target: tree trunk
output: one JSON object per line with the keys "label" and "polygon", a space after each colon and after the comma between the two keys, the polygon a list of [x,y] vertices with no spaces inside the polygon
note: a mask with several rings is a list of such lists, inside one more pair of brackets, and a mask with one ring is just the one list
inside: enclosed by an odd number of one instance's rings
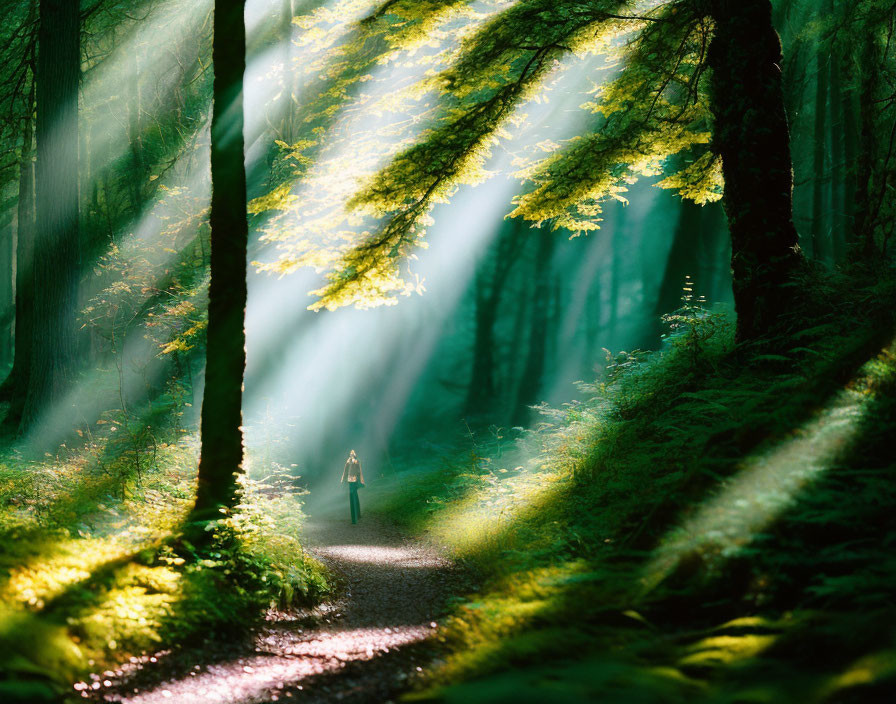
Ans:
{"label": "tree trunk", "polygon": [[[841,257],[848,255],[849,245],[856,227],[857,214],[855,209],[857,188],[856,165],[858,150],[858,125],[854,87],[848,87],[842,93],[840,108],[842,118],[844,179],[840,204],[843,216],[843,230],[839,233],[841,244]],[[855,65],[851,58],[841,54],[838,64],[843,75],[849,76],[855,72]]]}
{"label": "tree trunk", "polygon": [[818,42],[816,54],[816,81],[813,153],[813,187],[811,233],[812,255],[815,261],[822,261],[825,257],[825,243],[823,242],[825,233],[826,195],[825,185],[827,133],[826,124],[828,97],[828,73],[831,62],[829,53],[831,48],[829,42]]}
{"label": "tree trunk", "polygon": [[520,380],[512,420],[513,426],[526,426],[531,415],[529,406],[537,402],[542,385],[546,359],[548,322],[552,292],[551,279],[551,261],[556,239],[556,235],[546,230],[538,230],[534,233],[538,241],[538,250],[534,261],[535,271],[532,295],[532,309],[527,356]]}
{"label": "tree trunk", "polygon": [[[31,361],[33,298],[31,272],[33,256],[34,201],[33,119],[33,115],[25,115],[19,169],[19,185],[15,250],[14,333],[13,367],[0,389],[0,398],[11,402],[3,425],[10,431],[17,432],[21,418]],[[33,79],[29,95],[29,105],[34,109],[34,86]]]}
{"label": "tree trunk", "polygon": [[711,43],[708,59],[711,70],[710,97],[715,124],[713,139],[714,148],[722,156],[725,185],[725,203],[732,243],[733,290],[737,317],[737,339],[743,341],[758,338],[774,330],[793,296],[792,289],[785,286],[803,262],[792,214],[793,180],[787,119],[783,103],[780,41],[771,23],[771,1],[712,0],[710,7],[715,24],[715,35]]}
{"label": "tree trunk", "polygon": [[68,0],[41,0],[39,7],[38,56],[36,76],[37,117],[36,122],[37,159],[36,164],[36,221],[33,264],[33,312],[31,366],[21,428],[23,433],[33,430],[42,413],[53,403],[58,403],[64,398],[72,380],[75,355],[75,317],[79,272],[78,140],[78,95],[80,72],[80,32],[79,3]]}
{"label": "tree trunk", "polygon": [[[26,107],[22,123],[22,143],[19,161],[19,182],[15,252],[15,310],[13,367],[0,389],[0,400],[8,400],[10,405],[3,423],[5,429],[13,433],[18,431],[24,405],[31,360],[32,322],[33,308],[32,271],[35,211],[34,202],[34,112],[35,99],[36,43],[30,46],[28,62],[31,74],[31,79],[26,99]],[[36,0],[32,0],[28,22],[35,20],[37,9]]]}
{"label": "tree trunk", "polygon": [[862,35],[858,66],[858,73],[860,78],[859,91],[859,150],[856,171],[856,190],[854,196],[854,226],[852,236],[852,245],[853,255],[860,255],[868,262],[874,257],[875,245],[873,236],[874,226],[871,215],[871,186],[875,145],[875,115],[874,94],[878,61],[877,41],[871,27],[866,27]]}
{"label": "tree trunk", "polygon": [[0,274],[3,280],[0,290],[0,369],[5,370],[11,363],[13,356],[13,342],[14,308],[15,303],[14,282],[15,268],[14,253],[15,227],[11,220],[4,230],[0,247]]}
{"label": "tree trunk", "polygon": [[[476,415],[493,407],[496,394],[494,348],[494,326],[497,320],[498,308],[508,277],[516,261],[519,247],[525,234],[518,219],[513,219],[501,233],[493,253],[484,263],[482,272],[475,278],[475,326],[471,377],[465,404],[465,414]],[[523,226],[528,231],[528,223]]]}
{"label": "tree trunk", "polygon": [[476,415],[486,409],[495,396],[494,372],[494,347],[493,330],[495,322],[497,296],[486,290],[485,276],[477,276],[475,282],[474,341],[471,374],[465,405],[465,415]]}
{"label": "tree trunk", "polygon": [[[839,42],[832,40],[828,46],[830,53],[829,59],[830,113],[831,166],[830,177],[831,229],[831,258],[835,263],[843,258],[846,226],[846,213],[843,195],[847,178],[845,174],[849,165],[846,160],[846,126],[843,113],[844,96],[843,87],[842,61],[840,57],[843,48],[838,46]],[[828,0],[827,11],[832,18],[835,8],[834,0]]]}
{"label": "tree trunk", "polygon": [[205,381],[201,418],[201,451],[196,502],[193,511],[193,521],[211,520],[220,517],[220,510],[232,508],[236,498],[236,477],[242,471],[243,445],[241,404],[245,359],[245,335],[244,324],[247,295],[246,267],[248,234],[243,126],[243,76],[245,71],[246,41],[243,1],[216,0],[213,43],[214,97],[211,137],[211,256]]}

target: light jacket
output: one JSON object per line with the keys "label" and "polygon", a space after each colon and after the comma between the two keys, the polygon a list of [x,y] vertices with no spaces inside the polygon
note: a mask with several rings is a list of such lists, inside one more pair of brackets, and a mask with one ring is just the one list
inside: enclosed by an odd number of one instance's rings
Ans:
{"label": "light jacket", "polygon": [[346,462],[341,481],[350,483],[359,482],[363,484],[364,480],[360,462],[356,459],[350,459],[346,461]]}

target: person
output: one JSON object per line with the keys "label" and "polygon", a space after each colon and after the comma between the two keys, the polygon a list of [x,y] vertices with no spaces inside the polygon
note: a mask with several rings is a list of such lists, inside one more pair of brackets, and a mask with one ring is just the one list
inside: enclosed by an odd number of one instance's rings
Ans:
{"label": "person", "polygon": [[360,505],[357,490],[365,486],[363,476],[361,465],[357,458],[354,450],[351,450],[345,465],[341,483],[347,483],[349,487],[350,510],[351,520],[352,524],[356,524],[360,517]]}

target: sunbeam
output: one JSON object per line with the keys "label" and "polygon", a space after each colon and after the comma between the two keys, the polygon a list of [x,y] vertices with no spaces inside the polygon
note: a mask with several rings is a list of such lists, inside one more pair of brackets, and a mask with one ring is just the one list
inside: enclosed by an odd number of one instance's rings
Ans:
{"label": "sunbeam", "polygon": [[733,557],[798,499],[800,493],[830,469],[855,438],[867,410],[865,395],[861,391],[864,381],[873,371],[873,363],[868,363],[849,387],[838,392],[823,411],[788,438],[745,462],[733,477],[721,483],[718,493],[709,499],[688,519],[664,538],[645,570],[643,581],[644,594],[650,592],[675,570],[685,557],[697,555],[709,562]]}

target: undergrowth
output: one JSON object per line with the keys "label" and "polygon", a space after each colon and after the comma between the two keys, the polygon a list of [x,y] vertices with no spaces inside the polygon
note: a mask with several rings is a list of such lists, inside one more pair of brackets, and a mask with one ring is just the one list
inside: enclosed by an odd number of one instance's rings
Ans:
{"label": "undergrowth", "polygon": [[0,459],[0,702],[54,701],[72,691],[72,683],[164,648],[244,633],[270,609],[317,603],[329,590],[328,578],[322,566],[303,550],[300,540],[303,517],[301,494],[247,478],[242,481],[242,503],[231,516],[208,525],[212,534],[203,549],[194,548],[182,538],[181,527],[193,501],[198,444],[193,436],[183,435],[153,447],[154,463],[138,472],[108,467],[108,450],[102,440],[35,462],[10,449]]}
{"label": "undergrowth", "polygon": [[430,688],[411,698],[452,702],[885,702],[896,686],[896,608],[891,587],[896,581],[896,492],[892,491],[896,457],[891,437],[896,420],[896,323],[892,313],[893,281],[881,279],[862,287],[831,279],[806,280],[807,302],[782,338],[736,347],[728,319],[690,302],[667,321],[674,326],[660,352],[617,355],[600,381],[583,387],[583,400],[556,409],[542,408],[542,426],[514,437],[499,428],[474,436],[467,450],[444,456],[427,474],[398,476],[393,492],[374,507],[449,546],[481,575],[482,587],[456,602],[440,630],[446,662],[430,676]]}

